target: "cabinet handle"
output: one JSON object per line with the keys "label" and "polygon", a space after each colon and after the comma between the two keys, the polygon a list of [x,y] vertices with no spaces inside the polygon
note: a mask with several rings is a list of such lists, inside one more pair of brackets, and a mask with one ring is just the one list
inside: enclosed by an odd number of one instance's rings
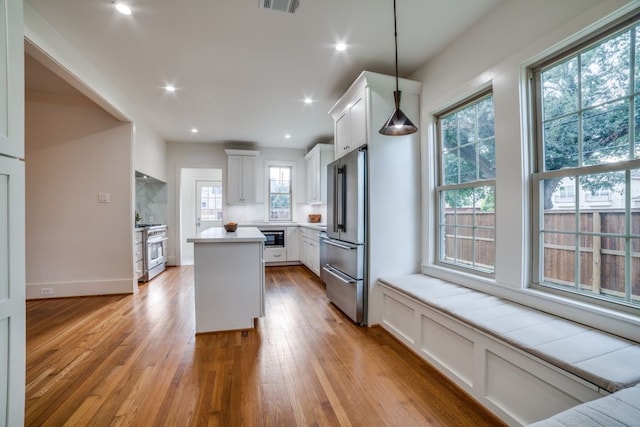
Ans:
{"label": "cabinet handle", "polygon": [[344,146],[343,149],[345,150],[347,150],[351,147],[349,146]]}

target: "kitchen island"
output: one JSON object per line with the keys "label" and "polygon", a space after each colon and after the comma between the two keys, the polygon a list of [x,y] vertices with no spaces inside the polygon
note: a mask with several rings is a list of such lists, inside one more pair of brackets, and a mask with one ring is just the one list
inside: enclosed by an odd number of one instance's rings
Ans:
{"label": "kitchen island", "polygon": [[196,333],[253,328],[255,318],[264,316],[264,275],[263,248],[265,237],[256,227],[240,227],[234,232],[227,232],[220,226],[200,232],[196,237],[188,238],[187,242],[194,243],[195,301]]}

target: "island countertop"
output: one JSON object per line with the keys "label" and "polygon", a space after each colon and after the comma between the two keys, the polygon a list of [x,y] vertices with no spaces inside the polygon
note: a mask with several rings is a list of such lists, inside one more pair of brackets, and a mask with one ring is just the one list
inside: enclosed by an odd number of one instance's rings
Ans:
{"label": "island countertop", "polygon": [[214,227],[197,234],[195,237],[187,238],[187,242],[196,243],[217,243],[252,242],[261,242],[265,241],[265,237],[257,227],[238,227],[235,232],[228,232],[222,227]]}

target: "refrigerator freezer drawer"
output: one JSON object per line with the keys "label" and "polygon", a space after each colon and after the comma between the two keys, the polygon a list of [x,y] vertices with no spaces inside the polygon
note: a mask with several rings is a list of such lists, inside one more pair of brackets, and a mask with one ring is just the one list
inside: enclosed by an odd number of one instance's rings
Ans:
{"label": "refrigerator freezer drawer", "polygon": [[327,238],[323,238],[320,243],[321,247],[321,258],[322,266],[329,265],[349,276],[358,279],[362,279],[364,275],[364,245],[357,245]]}
{"label": "refrigerator freezer drawer", "polygon": [[326,284],[326,295],[335,305],[356,323],[361,323],[364,321],[363,310],[363,280],[357,280],[343,274],[339,271],[329,266],[323,266],[323,278]]}

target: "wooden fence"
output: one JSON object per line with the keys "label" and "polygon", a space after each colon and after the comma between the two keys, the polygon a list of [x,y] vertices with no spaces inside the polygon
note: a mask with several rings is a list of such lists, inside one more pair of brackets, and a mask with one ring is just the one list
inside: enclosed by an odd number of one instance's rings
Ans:
{"label": "wooden fence", "polygon": [[[580,257],[578,265],[581,288],[595,292],[623,296],[625,291],[626,243],[624,238],[604,236],[598,234],[618,234],[625,229],[625,216],[622,210],[592,210],[580,212],[578,231],[588,235],[580,235],[578,243],[575,235],[558,233],[558,231],[570,232],[576,229],[576,212],[555,211],[546,213],[544,217],[544,275],[547,280],[573,287],[575,283],[576,256]],[[454,216],[453,212],[445,213],[445,256],[463,263],[494,266],[495,248],[495,214],[478,211],[458,212]],[[630,259],[632,295],[640,297],[640,238],[631,240],[630,251]],[[635,235],[640,235],[640,212],[633,212],[631,218],[631,230]],[[477,226],[486,228],[476,228],[474,237],[474,214]],[[457,238],[457,248],[454,254],[454,242]]]}

